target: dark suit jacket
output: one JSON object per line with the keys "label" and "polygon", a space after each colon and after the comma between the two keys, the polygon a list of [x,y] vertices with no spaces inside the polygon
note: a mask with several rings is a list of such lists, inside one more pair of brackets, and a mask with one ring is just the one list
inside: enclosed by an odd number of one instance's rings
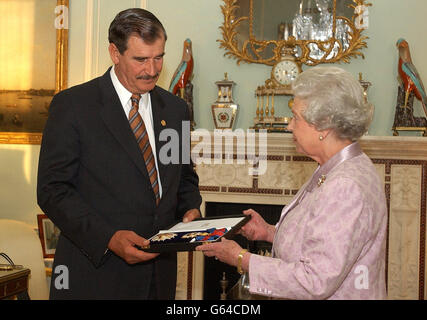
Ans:
{"label": "dark suit jacket", "polygon": [[[61,233],[56,251],[52,277],[51,298],[69,299],[146,299],[149,293],[150,283],[154,279],[160,299],[174,299],[176,280],[176,254],[162,254],[153,260],[135,265],[130,265],[110,251],[105,254],[109,240],[117,230],[132,230],[146,239],[181,218],[188,209],[200,207],[201,199],[198,187],[198,178],[191,163],[182,163],[182,139],[186,139],[184,146],[185,158],[189,159],[190,134],[188,124],[183,131],[182,120],[189,120],[188,108],[183,100],[158,87],[151,91],[151,98],[158,164],[163,193],[159,206],[155,207],[155,200],[141,152],[138,146],[111,80],[109,69],[104,75],[91,81],[60,92],[53,98],[42,140],[39,163],[37,193],[39,206],[60,229]],[[160,161],[159,152],[173,151],[179,150],[180,164],[165,164]],[[159,141],[161,129],[173,129],[178,135],[169,134],[168,141]],[[68,269],[68,286],[63,272],[54,273],[57,265],[65,265]],[[152,279],[154,267],[156,278]],[[175,143],[179,143],[179,148],[175,148]]]}

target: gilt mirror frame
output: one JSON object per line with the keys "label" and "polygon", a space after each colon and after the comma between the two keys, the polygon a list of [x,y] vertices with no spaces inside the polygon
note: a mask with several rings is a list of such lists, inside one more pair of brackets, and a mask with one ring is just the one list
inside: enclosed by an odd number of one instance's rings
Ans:
{"label": "gilt mirror frame", "polygon": [[[222,34],[222,39],[217,40],[220,44],[220,48],[224,48],[227,52],[223,55],[237,60],[238,65],[242,62],[263,64],[271,66],[280,60],[284,48],[295,48],[299,52],[296,58],[302,64],[313,66],[322,63],[327,63],[342,62],[349,63],[351,58],[359,56],[365,58],[360,50],[367,47],[366,39],[369,37],[363,35],[363,32],[366,28],[366,24],[360,24],[360,19],[364,19],[359,8],[366,8],[372,5],[364,0],[348,0],[353,2],[347,6],[354,10],[354,15],[350,18],[342,16],[336,16],[336,0],[333,0],[333,18],[332,37],[325,41],[315,40],[298,40],[294,36],[290,36],[287,40],[283,39],[260,40],[256,39],[253,33],[253,0],[250,0],[249,16],[236,16],[236,12],[240,7],[237,0],[223,0],[223,4],[221,8],[224,18],[223,24],[220,27]],[[347,26],[349,27],[347,33],[350,39],[347,49],[344,49],[342,43],[335,37],[336,23],[337,19],[342,19]],[[249,23],[249,39],[244,40],[242,44],[239,43],[238,38],[239,34],[238,29],[242,22]],[[310,56],[310,46],[316,45],[320,50],[325,52],[321,58],[317,59]],[[274,53],[268,57],[263,57],[262,53],[268,48]],[[331,51],[335,48],[336,52],[331,57]],[[356,29],[356,25],[363,26]]]}
{"label": "gilt mirror frame", "polygon": [[[56,44],[55,61],[50,62],[55,64],[55,83],[54,94],[61,91],[67,87],[68,69],[68,18],[69,0],[56,0],[55,9],[54,8],[55,19],[52,19],[51,23],[52,29],[52,35],[56,37]],[[17,126],[16,130],[11,130],[5,131],[0,129],[0,144],[31,144],[36,145],[41,143],[42,137],[42,127],[40,132],[21,132]],[[21,107],[17,100],[17,102],[5,107],[15,108],[19,112]],[[20,94],[31,95],[31,90],[11,90],[13,91],[20,91]],[[49,102],[44,113],[47,121],[47,114]],[[37,91],[52,91],[49,87],[48,90],[42,89]],[[46,61],[41,61],[41,63],[49,63]],[[38,30],[31,30],[34,33]],[[30,99],[30,97],[25,97],[25,99]],[[38,46],[42,46],[42,44],[37,44]],[[49,93],[50,97],[54,95]]]}

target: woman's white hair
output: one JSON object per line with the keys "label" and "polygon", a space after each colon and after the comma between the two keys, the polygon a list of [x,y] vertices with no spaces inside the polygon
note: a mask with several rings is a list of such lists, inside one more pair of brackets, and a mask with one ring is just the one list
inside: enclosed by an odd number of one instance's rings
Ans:
{"label": "woman's white hair", "polygon": [[363,94],[363,89],[358,81],[349,73],[341,68],[328,66],[329,67],[314,67],[307,70],[299,75],[293,85],[293,90],[294,96],[305,101],[307,105],[306,109],[301,113],[307,122],[313,124],[319,131],[328,129],[332,129],[339,139],[349,139],[354,141],[361,137],[367,130],[372,120],[373,112],[373,107],[370,103],[366,103]]}

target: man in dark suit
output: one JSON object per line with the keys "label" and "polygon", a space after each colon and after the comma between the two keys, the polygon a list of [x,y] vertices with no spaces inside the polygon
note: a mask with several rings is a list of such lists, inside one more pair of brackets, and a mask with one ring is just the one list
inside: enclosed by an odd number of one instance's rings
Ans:
{"label": "man in dark suit", "polygon": [[[101,77],[60,92],[53,98],[42,141],[39,161],[37,193],[39,206],[61,230],[53,267],[51,294],[52,299],[174,299],[176,282],[176,253],[150,253],[136,249],[135,245],[143,246],[149,244],[147,238],[179,219],[190,221],[200,216],[201,197],[198,188],[198,178],[189,159],[190,134],[188,108],[183,100],[156,86],[163,62],[166,33],[160,21],[148,11],[141,9],[129,9],[119,13],[111,24],[109,31],[109,52],[114,65]],[[181,139],[165,139],[165,134],[161,135],[163,128],[175,133]],[[179,149],[181,162],[169,161],[172,157],[165,156]],[[172,148],[169,144],[179,144],[179,148]]]}

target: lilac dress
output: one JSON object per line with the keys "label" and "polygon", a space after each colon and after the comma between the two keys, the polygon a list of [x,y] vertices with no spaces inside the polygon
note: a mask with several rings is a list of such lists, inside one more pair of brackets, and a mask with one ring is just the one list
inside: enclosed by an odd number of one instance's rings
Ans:
{"label": "lilac dress", "polygon": [[281,218],[277,224],[273,245],[273,257],[251,255],[249,266],[250,292],[278,298],[293,299],[386,299],[385,272],[387,216],[386,202],[382,183],[371,160],[362,152],[357,142],[345,148],[335,155],[326,163],[317,169],[310,180],[303,186],[295,198],[301,198],[283,209]]}

